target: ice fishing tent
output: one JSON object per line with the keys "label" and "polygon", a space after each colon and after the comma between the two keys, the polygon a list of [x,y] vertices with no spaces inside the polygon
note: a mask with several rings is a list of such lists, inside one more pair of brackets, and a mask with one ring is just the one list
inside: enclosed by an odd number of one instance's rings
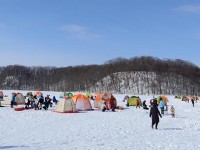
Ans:
{"label": "ice fishing tent", "polygon": [[23,94],[21,93],[17,93],[16,98],[15,96],[15,101],[17,104],[17,105],[21,104],[25,104],[25,98]]}
{"label": "ice fishing tent", "polygon": [[20,105],[25,104],[25,98],[22,93],[12,93],[7,97],[5,97],[4,105],[5,104],[6,105],[10,105],[11,104],[11,100],[13,95],[16,95],[15,99],[15,103],[16,101],[17,105]]}
{"label": "ice fishing tent", "polygon": [[56,106],[55,112],[64,113],[72,113],[76,112],[76,107],[74,102],[73,99],[68,97],[69,98],[64,98],[58,102],[58,104]]}
{"label": "ice fishing tent", "polygon": [[117,105],[117,103],[116,98],[111,94],[113,93],[107,92],[100,92],[95,94],[96,96],[96,97],[94,101],[94,107],[97,108],[101,108],[102,103],[104,102],[108,103],[109,102],[111,106],[111,108],[118,106]]}
{"label": "ice fishing tent", "polygon": [[190,99],[190,97],[186,96],[181,96],[181,101],[189,101]]}
{"label": "ice fishing tent", "polygon": [[127,106],[136,106],[137,99],[139,101],[139,105],[142,106],[142,102],[139,96],[130,96],[132,97],[128,98],[127,102]]}
{"label": "ice fishing tent", "polygon": [[157,104],[161,103],[160,102],[160,100],[162,100],[165,106],[166,104],[167,106],[168,101],[168,97],[163,95],[161,96],[159,96],[155,99],[157,100]]}
{"label": "ice fishing tent", "polygon": [[78,95],[75,95],[71,98],[73,99],[76,106],[76,109],[79,110],[92,110],[92,105],[91,105],[89,97],[86,96],[81,94],[76,94]]}
{"label": "ice fishing tent", "polygon": [[90,92],[86,92],[86,94],[85,95],[89,97],[91,97],[92,96]]}
{"label": "ice fishing tent", "polygon": [[44,94],[43,93],[39,91],[38,91],[34,93],[34,96],[38,97],[36,98],[42,97],[40,96]]}
{"label": "ice fishing tent", "polygon": [[68,91],[67,96],[71,98],[73,97],[73,94],[70,92],[69,93]]}
{"label": "ice fishing tent", "polygon": [[122,101],[124,102],[128,100],[129,98],[129,96],[127,94]]}

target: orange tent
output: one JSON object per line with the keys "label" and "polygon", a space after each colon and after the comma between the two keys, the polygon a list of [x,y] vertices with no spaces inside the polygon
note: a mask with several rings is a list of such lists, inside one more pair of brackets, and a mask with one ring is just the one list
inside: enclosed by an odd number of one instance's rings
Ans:
{"label": "orange tent", "polygon": [[118,106],[117,105],[117,103],[116,98],[111,94],[113,93],[107,92],[99,92],[101,93],[96,93],[96,97],[94,103],[94,107],[96,108],[100,108],[102,103],[104,102],[108,103],[109,102],[111,106],[111,108],[114,107]]}
{"label": "orange tent", "polygon": [[34,94],[34,96],[35,94],[38,99],[43,93],[39,91],[35,92]]}
{"label": "orange tent", "polygon": [[161,99],[162,99],[162,100],[164,104],[164,105],[168,105],[167,104],[169,101],[167,96],[161,95],[162,96],[158,96],[157,99],[157,104],[159,104]]}
{"label": "orange tent", "polygon": [[76,94],[78,95],[74,95],[72,98],[76,106],[76,109],[79,110],[92,110],[92,105],[91,105],[89,97],[81,94]]}

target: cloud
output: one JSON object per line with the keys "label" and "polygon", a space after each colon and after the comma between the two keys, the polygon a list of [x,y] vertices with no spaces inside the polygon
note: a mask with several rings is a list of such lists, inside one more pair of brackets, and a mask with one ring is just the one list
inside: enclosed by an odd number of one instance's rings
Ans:
{"label": "cloud", "polygon": [[200,5],[185,5],[175,8],[175,10],[186,12],[193,13],[200,13]]}
{"label": "cloud", "polygon": [[5,24],[0,22],[0,28],[1,28],[5,27]]}
{"label": "cloud", "polygon": [[88,30],[90,29],[77,25],[73,25],[74,24],[70,25],[64,25],[59,28],[61,30],[65,31],[75,37],[81,39],[87,40],[98,39],[102,38],[102,35],[93,33]]}

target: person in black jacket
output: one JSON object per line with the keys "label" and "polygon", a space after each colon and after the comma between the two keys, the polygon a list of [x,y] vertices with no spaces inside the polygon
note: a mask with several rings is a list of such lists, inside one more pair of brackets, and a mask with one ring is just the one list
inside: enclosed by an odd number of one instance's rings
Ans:
{"label": "person in black jacket", "polygon": [[143,103],[143,109],[147,109],[148,110],[149,109],[146,104],[146,100],[144,100]]}
{"label": "person in black jacket", "polygon": [[153,107],[151,107],[150,113],[150,117],[152,117],[152,128],[154,128],[153,125],[154,127],[154,123],[155,125],[156,130],[159,122],[159,115],[162,119],[162,117],[159,110],[158,111],[157,104],[156,105],[154,102]]}

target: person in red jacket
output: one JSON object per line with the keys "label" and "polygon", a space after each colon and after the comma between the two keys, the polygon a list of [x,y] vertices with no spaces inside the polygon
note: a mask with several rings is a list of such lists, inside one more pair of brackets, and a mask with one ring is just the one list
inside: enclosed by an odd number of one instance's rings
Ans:
{"label": "person in red jacket", "polygon": [[136,99],[136,108],[139,107],[140,109],[140,104],[138,99]]}

